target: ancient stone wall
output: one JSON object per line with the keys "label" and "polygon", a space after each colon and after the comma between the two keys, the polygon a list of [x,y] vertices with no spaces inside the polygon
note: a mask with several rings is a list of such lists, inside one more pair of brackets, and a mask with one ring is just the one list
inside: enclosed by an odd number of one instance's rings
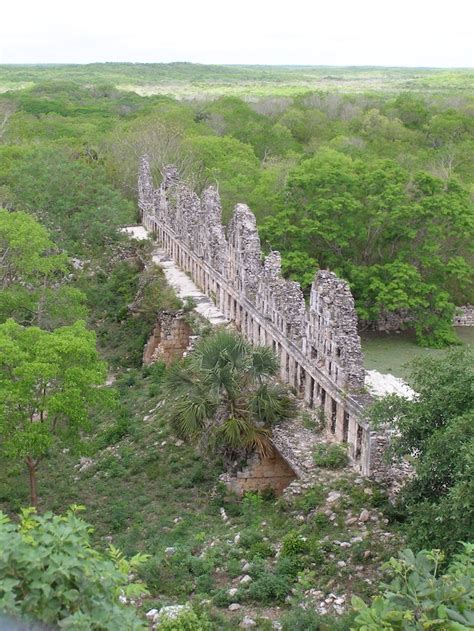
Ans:
{"label": "ancient stone wall", "polygon": [[192,329],[186,320],[186,315],[184,311],[180,310],[178,311],[161,311],[158,316],[154,329],[145,347],[143,355],[143,364],[148,365],[160,361],[164,362],[167,365],[183,357],[184,352],[188,349],[192,333]]}
{"label": "ancient stone wall", "polygon": [[465,306],[457,307],[456,312],[454,316],[454,326],[474,326],[474,305],[467,305]]}
{"label": "ancient stone wall", "polygon": [[226,476],[222,476],[228,487],[238,495],[242,495],[246,492],[251,491],[260,491],[271,490],[277,495],[281,495],[291,482],[297,478],[296,474],[278,452],[276,449],[271,455],[263,457],[256,453],[250,458],[243,469],[237,472],[236,477]]}
{"label": "ancient stone wall", "polygon": [[[414,318],[409,310],[400,310],[395,312],[389,312],[381,314],[378,320],[373,326],[374,330],[386,332],[397,332],[414,326]],[[474,305],[457,306],[453,318],[453,326],[465,326],[467,327],[474,326]]]}
{"label": "ancient stone wall", "polygon": [[165,167],[161,186],[154,190],[148,162],[145,156],[141,163],[139,178],[139,204],[144,226],[155,234],[159,243],[181,268],[190,274],[197,286],[211,298],[227,318],[233,321],[244,337],[253,343],[271,346],[280,359],[281,378],[303,397],[309,407],[319,409],[331,438],[348,444],[350,457],[356,468],[366,475],[370,473],[378,453],[376,436],[363,420],[363,409],[370,398],[364,391],[364,368],[353,297],[347,284],[330,271],[318,270],[312,285],[308,309],[299,284],[282,277],[279,252],[273,252],[263,257],[255,217],[246,204],[237,204],[226,232],[222,226],[220,198],[215,187],[208,188],[200,198],[180,180],[175,167]]}

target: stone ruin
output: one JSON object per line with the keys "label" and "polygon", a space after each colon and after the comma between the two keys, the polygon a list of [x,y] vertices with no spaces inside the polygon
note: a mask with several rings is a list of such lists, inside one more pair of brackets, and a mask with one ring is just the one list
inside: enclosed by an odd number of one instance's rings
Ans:
{"label": "stone ruin", "polygon": [[187,315],[184,310],[179,310],[171,311],[162,309],[159,313],[152,333],[145,347],[143,355],[143,364],[148,365],[161,361],[168,365],[181,358],[188,350],[190,346],[192,334],[192,329],[187,320]]}
{"label": "stone ruin", "polygon": [[[247,340],[272,347],[280,360],[281,379],[292,387],[309,408],[317,409],[323,419],[330,439],[347,444],[349,457],[355,468],[364,475],[374,474],[381,465],[381,439],[370,428],[364,418],[364,409],[371,399],[364,389],[365,373],[353,297],[346,282],[328,270],[318,270],[312,284],[308,308],[299,284],[282,277],[279,253],[274,251],[263,257],[255,217],[246,204],[237,204],[227,230],[222,226],[220,198],[217,189],[211,185],[200,197],[181,181],[175,166],[164,167],[162,183],[157,190],[153,185],[148,159],[143,156],[140,167],[138,191],[142,224],[156,236],[158,242],[179,267],[190,275],[198,287],[213,300],[226,318],[234,322],[236,327]],[[284,446],[277,448],[285,459]]]}

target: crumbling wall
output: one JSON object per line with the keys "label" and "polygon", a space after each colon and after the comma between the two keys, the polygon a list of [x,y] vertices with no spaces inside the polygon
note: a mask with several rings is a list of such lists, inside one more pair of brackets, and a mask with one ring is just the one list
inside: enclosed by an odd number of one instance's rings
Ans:
{"label": "crumbling wall", "polygon": [[281,495],[291,482],[298,478],[292,469],[277,451],[273,450],[272,455],[262,456],[256,453],[251,456],[242,470],[237,472],[235,476],[225,475],[225,481],[228,487],[238,495],[242,495],[247,492],[252,491],[262,491],[271,490],[277,495]]}
{"label": "crumbling wall", "polygon": [[364,408],[370,398],[364,392],[364,367],[353,297],[346,282],[328,270],[318,270],[313,282],[308,310],[299,283],[282,278],[279,252],[270,252],[265,258],[262,253],[255,217],[246,204],[237,204],[227,230],[222,226],[220,198],[215,187],[208,188],[200,198],[180,179],[174,166],[164,167],[161,187],[153,191],[148,160],[144,157],[141,163],[139,182],[139,203],[143,224],[155,233],[160,244],[173,259],[216,304],[227,319],[233,320],[244,337],[253,343],[271,346],[280,359],[281,378],[299,393],[310,408],[318,408],[331,438],[348,444],[348,452],[356,468],[366,475],[371,472],[371,454],[376,453],[375,439],[363,417]]}
{"label": "crumbling wall", "polygon": [[465,326],[467,327],[474,326],[474,305],[468,305],[464,306],[457,307],[456,312],[454,316],[453,321],[454,326]]}
{"label": "crumbling wall", "polygon": [[155,363],[161,361],[168,365],[174,361],[180,359],[189,347],[192,330],[186,319],[186,313],[182,310],[177,311],[161,311],[158,316],[154,329],[145,347],[143,355],[143,363],[146,365]]}

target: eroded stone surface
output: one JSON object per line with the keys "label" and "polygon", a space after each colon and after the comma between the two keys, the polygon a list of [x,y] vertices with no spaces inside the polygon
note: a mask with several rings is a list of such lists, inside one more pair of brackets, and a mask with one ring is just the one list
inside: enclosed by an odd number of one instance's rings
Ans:
{"label": "eroded stone surface", "polygon": [[[262,254],[255,217],[246,204],[237,204],[227,230],[222,227],[220,198],[215,187],[208,188],[200,198],[180,179],[174,166],[164,167],[161,187],[154,190],[148,160],[144,157],[141,163],[139,179],[139,204],[144,226],[156,235],[158,244],[181,273],[187,273],[205,297],[211,298],[225,319],[232,321],[245,338],[253,343],[270,345],[280,358],[281,379],[288,384],[302,397],[309,408],[318,409],[330,439],[346,443],[351,461],[360,472],[368,474],[381,465],[379,436],[370,430],[364,418],[364,408],[372,399],[364,388],[364,367],[353,297],[347,283],[328,270],[318,270],[312,285],[308,309],[299,284],[282,277],[279,252],[270,252],[265,258]],[[308,455],[314,438],[314,432],[292,441],[297,432],[282,428],[275,431],[275,445],[293,469],[293,461],[304,462],[307,457],[302,446],[306,441]]]}

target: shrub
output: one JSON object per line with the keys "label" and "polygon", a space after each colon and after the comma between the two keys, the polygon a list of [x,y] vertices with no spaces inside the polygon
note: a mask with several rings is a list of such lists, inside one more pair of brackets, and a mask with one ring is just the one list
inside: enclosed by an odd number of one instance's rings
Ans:
{"label": "shrub", "polygon": [[474,544],[464,544],[464,552],[454,556],[453,562],[443,573],[439,571],[445,556],[438,550],[422,551],[415,555],[410,549],[399,553],[398,559],[392,558],[384,567],[392,572],[393,579],[390,585],[383,585],[384,593],[375,597],[370,605],[366,605],[359,597],[353,597],[352,604],[358,614],[355,619],[357,631],[378,631],[382,629],[414,629],[412,630],[435,629],[458,630],[472,628],[474,624]]}
{"label": "shrub", "polygon": [[302,495],[295,500],[294,505],[297,510],[302,510],[308,512],[318,507],[323,503],[325,498],[325,494],[322,488],[312,488]]}
{"label": "shrub", "polygon": [[269,573],[261,576],[254,582],[249,585],[248,595],[251,600],[265,604],[269,604],[273,602],[283,602],[291,588],[292,582],[287,576]]}
{"label": "shrub", "polygon": [[335,618],[326,615],[322,616],[312,609],[304,609],[300,607],[295,607],[283,616],[281,621],[283,626],[283,631],[346,631],[352,627],[351,623],[353,620],[353,614],[349,614]]}
{"label": "shrub", "polygon": [[333,469],[340,469],[345,467],[348,463],[348,459],[346,447],[344,445],[336,444],[327,444],[321,443],[315,447],[313,454],[315,464],[324,468]]}
{"label": "shrub", "polygon": [[240,539],[239,544],[244,548],[249,549],[255,544],[263,542],[263,537],[261,533],[256,530],[252,528],[248,528],[243,530],[240,535]]}
{"label": "shrub", "polygon": [[279,558],[277,563],[275,567],[275,573],[278,575],[289,577],[296,580],[297,575],[302,569],[302,565],[300,560],[297,557],[283,556]]}
{"label": "shrub", "polygon": [[212,625],[206,614],[202,613],[199,614],[190,609],[188,610],[184,610],[178,615],[176,617],[164,616],[156,628],[159,631],[212,631]]}
{"label": "shrub", "polygon": [[236,602],[238,599],[238,595],[230,596],[227,588],[223,589],[220,589],[215,592],[212,600],[214,604],[218,607],[226,607],[233,602]]}
{"label": "shrub", "polygon": [[288,532],[283,539],[282,544],[281,552],[282,556],[296,556],[308,553],[309,549],[308,543],[304,537],[294,530]]}
{"label": "shrub", "polygon": [[265,558],[269,557],[273,555],[273,548],[268,542],[264,541],[257,541],[250,546],[247,556],[250,561],[256,557]]}
{"label": "shrub", "polygon": [[111,547],[108,555],[101,555],[90,546],[91,526],[77,516],[78,507],[74,507],[62,516],[56,516],[49,512],[39,517],[32,509],[23,510],[19,524],[14,524],[0,511],[0,550],[9,552],[0,556],[0,611],[17,616],[33,617],[36,621],[78,631],[102,631],[106,629],[145,629],[144,625],[133,608],[123,605],[121,599],[136,599],[148,592],[142,583],[132,583],[130,577],[147,558],[143,555],[137,555],[129,560],[125,559],[117,549]]}

